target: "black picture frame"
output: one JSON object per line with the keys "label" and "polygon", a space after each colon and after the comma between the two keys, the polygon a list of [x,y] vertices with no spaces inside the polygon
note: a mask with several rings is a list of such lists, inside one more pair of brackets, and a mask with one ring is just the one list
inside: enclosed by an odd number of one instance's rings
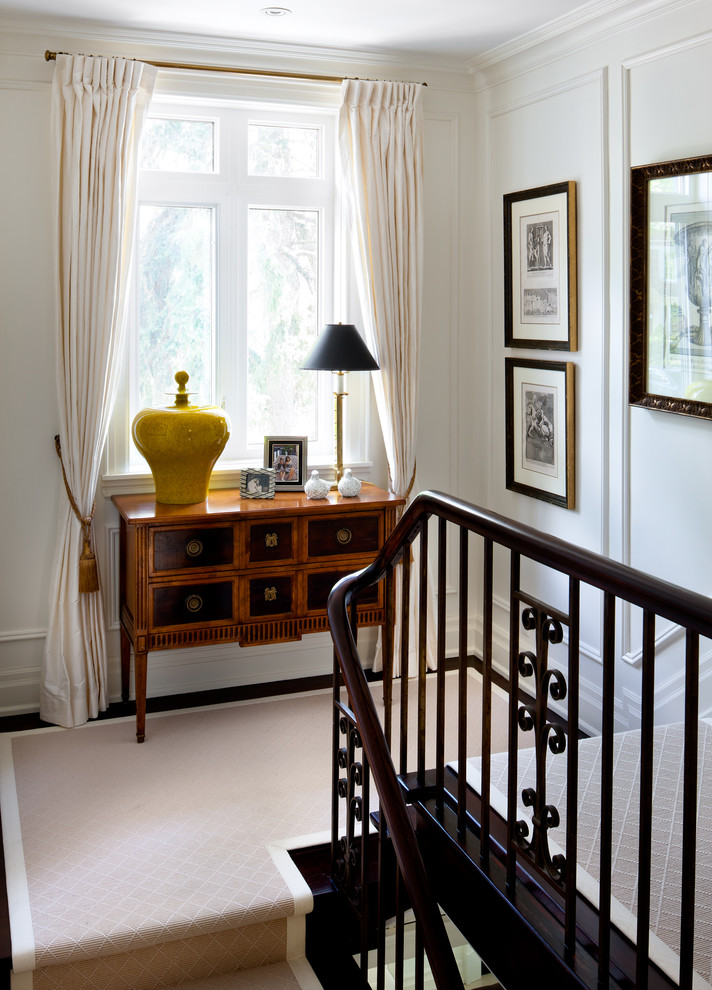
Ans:
{"label": "black picture frame", "polygon": [[575,506],[575,462],[574,383],[575,365],[571,362],[540,361],[505,357],[506,449],[506,488],[572,510]]}
{"label": "black picture frame", "polygon": [[571,180],[504,195],[504,298],[505,346],[575,351],[577,347],[577,231],[576,182]]}
{"label": "black picture frame", "polygon": [[686,415],[712,419],[712,335],[709,328],[712,297],[712,155],[633,167],[631,173],[629,383],[629,405]]}
{"label": "black picture frame", "polygon": [[287,437],[268,436],[264,437],[264,466],[275,471],[275,491],[302,490],[306,481],[307,459],[307,436],[291,436]]}

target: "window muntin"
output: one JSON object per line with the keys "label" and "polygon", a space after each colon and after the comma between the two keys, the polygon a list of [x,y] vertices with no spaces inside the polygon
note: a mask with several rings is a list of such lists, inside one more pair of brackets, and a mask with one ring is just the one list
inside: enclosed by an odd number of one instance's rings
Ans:
{"label": "window muntin", "polygon": [[[335,191],[334,187],[335,113],[303,111],[255,112],[246,107],[211,105],[205,108],[215,142],[214,171],[201,172],[173,169],[171,160],[163,161],[167,168],[142,168],[139,177],[139,217],[129,332],[129,358],[125,399],[119,396],[109,447],[108,473],[146,472],[146,466],[130,439],[130,422],[141,407],[170,404],[177,369],[190,373],[189,391],[197,393],[191,401],[222,405],[231,417],[231,437],[218,468],[235,463],[261,463],[264,435],[308,435],[311,462],[330,464],[333,456],[333,399],[328,376],[298,370],[322,323],[335,317],[334,272],[343,264],[335,249]],[[257,126],[262,144],[271,136],[281,145],[281,160],[293,163],[281,171],[317,172],[317,177],[249,174],[249,127]],[[157,217],[170,217],[188,240],[180,246],[172,263],[164,266],[164,294],[156,304],[156,272],[141,273],[141,258],[169,250],[154,230]],[[161,120],[201,120],[198,110],[154,97],[151,113]],[[185,291],[183,272],[199,273],[200,290]],[[285,131],[300,131],[299,141],[287,141],[288,155],[283,154]],[[308,168],[294,166],[297,153],[311,162]],[[207,251],[207,217],[210,213],[211,251]],[[263,270],[250,251],[261,250]],[[279,276],[270,284],[264,273],[271,270]],[[145,327],[151,304],[157,311]],[[205,260],[199,264],[195,258],[198,247]],[[147,233],[157,238],[155,245],[146,240]],[[271,362],[276,373],[266,374]],[[151,384],[138,384],[147,376]]]}

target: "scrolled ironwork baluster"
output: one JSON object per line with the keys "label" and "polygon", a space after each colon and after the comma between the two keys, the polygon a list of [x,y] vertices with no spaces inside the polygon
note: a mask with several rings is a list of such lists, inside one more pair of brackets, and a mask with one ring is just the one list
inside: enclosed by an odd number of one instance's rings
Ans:
{"label": "scrolled ironwork baluster", "polygon": [[522,705],[518,710],[518,722],[520,729],[524,732],[530,731],[535,728],[536,716],[536,707],[529,705]]}
{"label": "scrolled ironwork baluster", "polygon": [[530,631],[537,629],[537,611],[531,607],[523,609],[521,619],[522,625],[525,630]]}
{"label": "scrolled ironwork baluster", "polygon": [[542,680],[542,686],[545,694],[548,693],[553,700],[560,701],[566,697],[568,688],[565,676],[558,670],[553,669],[547,671]]}
{"label": "scrolled ironwork baluster", "polygon": [[562,727],[559,723],[547,722],[544,727],[545,739],[552,754],[559,755],[565,752],[567,744],[566,735]]}
{"label": "scrolled ironwork baluster", "polygon": [[536,649],[519,652],[517,660],[518,675],[523,679],[533,679],[533,700],[529,703],[520,705],[517,714],[518,725],[522,732],[534,731],[535,742],[536,787],[524,787],[521,793],[522,804],[531,810],[531,825],[524,819],[517,821],[515,827],[515,840],[518,848],[529,856],[561,887],[564,883],[566,860],[561,854],[552,855],[549,843],[548,832],[560,826],[560,814],[555,805],[547,802],[547,749],[556,756],[565,753],[567,746],[566,733],[560,724],[548,719],[548,700],[561,701],[567,696],[567,681],[562,671],[548,668],[548,645],[561,643],[564,638],[564,622],[558,616],[549,614],[545,605],[527,603],[521,613],[522,628],[536,635]]}
{"label": "scrolled ironwork baluster", "polygon": [[563,642],[563,628],[561,622],[557,619],[550,617],[545,617],[542,623],[542,633],[548,643],[557,644]]}
{"label": "scrolled ironwork baluster", "polygon": [[518,661],[518,671],[521,677],[526,678],[533,676],[535,674],[537,663],[536,655],[530,651],[526,651],[519,654]]}

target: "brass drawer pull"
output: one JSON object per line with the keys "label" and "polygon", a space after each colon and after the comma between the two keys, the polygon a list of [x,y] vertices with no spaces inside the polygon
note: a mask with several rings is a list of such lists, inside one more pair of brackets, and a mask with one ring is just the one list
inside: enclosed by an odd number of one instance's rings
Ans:
{"label": "brass drawer pull", "polygon": [[277,592],[276,587],[272,586],[270,587],[266,587],[264,593],[264,597],[265,601],[276,601],[277,597]]}
{"label": "brass drawer pull", "polygon": [[203,543],[198,539],[191,539],[186,545],[186,552],[189,557],[197,557],[201,555],[204,549]]}
{"label": "brass drawer pull", "polygon": [[338,543],[342,545],[346,545],[350,542],[352,538],[352,534],[351,530],[345,527],[336,532],[336,539]]}
{"label": "brass drawer pull", "polygon": [[202,608],[204,603],[202,597],[196,594],[190,594],[185,601],[185,606],[188,611],[192,613],[198,613]]}
{"label": "brass drawer pull", "polygon": [[265,547],[269,548],[273,548],[278,546],[278,534],[275,532],[265,534]]}

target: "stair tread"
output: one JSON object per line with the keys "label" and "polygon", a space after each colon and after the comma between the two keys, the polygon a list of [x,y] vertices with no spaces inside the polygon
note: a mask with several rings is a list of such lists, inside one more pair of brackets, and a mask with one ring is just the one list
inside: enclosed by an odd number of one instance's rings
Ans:
{"label": "stair tread", "polygon": [[318,990],[321,986],[305,959],[298,959],[291,964],[286,961],[240,971],[235,973],[217,975],[196,981],[178,984],[168,990]]}
{"label": "stair tread", "polygon": [[[57,729],[5,735],[3,742],[11,751],[16,819],[15,831],[5,848],[19,851],[7,864],[16,873],[11,908],[18,904],[20,923],[13,927],[14,972],[43,971],[47,986],[60,989],[59,970],[73,987],[101,985],[106,990],[148,990],[222,971],[267,965],[287,958],[287,926],[312,908],[312,894],[285,850],[309,837],[327,835],[330,821],[331,691],[152,716],[150,737],[143,746],[136,746],[130,721],[119,719],[69,730]],[[3,802],[3,833],[9,822],[10,798]],[[100,968],[108,982],[92,982],[92,968]],[[283,781],[291,766],[295,770],[286,791]],[[137,979],[127,983],[127,970]]]}

